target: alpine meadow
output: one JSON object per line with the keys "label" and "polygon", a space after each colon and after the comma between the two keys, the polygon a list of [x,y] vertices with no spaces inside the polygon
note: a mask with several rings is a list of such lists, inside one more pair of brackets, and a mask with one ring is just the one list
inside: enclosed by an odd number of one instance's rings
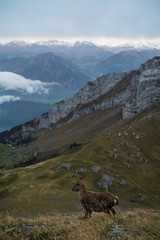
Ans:
{"label": "alpine meadow", "polygon": [[160,4],[158,0],[129,0],[75,1],[71,0],[21,1],[1,0],[0,5],[0,27],[1,31],[0,42],[0,240],[7,240],[84,240],[160,240],[160,34],[159,30],[160,18],[159,12]]}

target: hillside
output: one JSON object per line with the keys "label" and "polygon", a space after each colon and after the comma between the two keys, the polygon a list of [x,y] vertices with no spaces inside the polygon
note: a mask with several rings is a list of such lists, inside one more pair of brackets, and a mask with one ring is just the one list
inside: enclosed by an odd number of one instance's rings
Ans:
{"label": "hillside", "polygon": [[[22,162],[26,161],[33,162],[33,151],[40,151],[43,157],[39,157],[39,161],[47,158],[44,155],[53,143],[55,148],[54,153],[52,148],[52,150],[49,157],[60,155],[58,154],[60,148],[62,153],[62,145],[66,138],[68,145],[73,143],[69,141],[73,133],[81,139],[81,136],[86,135],[83,125],[75,129],[71,127],[73,122],[77,119],[80,124],[82,116],[88,118],[93,123],[88,127],[87,125],[88,130],[92,135],[95,131],[95,129],[100,129],[101,120],[106,124],[110,125],[117,122],[122,119],[126,119],[131,117],[156,103],[158,103],[160,98],[160,89],[159,91],[160,83],[160,57],[156,57],[150,60],[149,60],[137,70],[126,73],[118,73],[105,75],[92,82],[88,82],[83,89],[76,93],[73,98],[53,104],[48,112],[42,115],[38,118],[22,125],[14,128],[9,131],[0,134],[0,143],[9,143],[13,146],[19,148],[19,146],[23,148],[23,142],[27,144],[31,147],[32,153],[28,154]],[[63,132],[61,127],[66,126],[67,131],[64,131],[66,135],[62,140],[58,138],[52,141],[52,137],[57,132]],[[32,149],[36,145],[35,138],[39,144],[41,137],[45,141],[50,138],[48,137],[51,136],[51,143],[44,144],[37,150]],[[98,114],[95,120],[94,118],[94,113]],[[59,141],[59,145],[55,144],[55,143]],[[39,132],[43,132],[42,136]],[[60,147],[57,149],[57,145]]]}
{"label": "hillside", "polygon": [[[49,111],[34,121],[25,124],[20,128],[18,133],[13,131],[14,139],[17,139],[17,134],[23,138],[28,135],[29,136],[31,132],[35,132],[40,129],[47,129],[54,130],[80,118],[82,116],[103,110],[112,109],[118,106],[122,108],[122,117],[123,119],[131,117],[154,104],[160,101],[160,57],[155,57],[147,61],[146,63],[141,65],[140,68],[135,71],[124,73],[114,73],[105,75],[99,78],[92,82],[88,82],[84,87],[71,98],[59,102],[52,105]],[[16,141],[13,142],[11,138],[7,140],[9,140],[12,144],[16,145]],[[7,137],[8,139],[11,134],[8,134]],[[3,142],[6,142],[5,138]]]}
{"label": "hillside", "polygon": [[59,212],[72,212],[83,211],[76,193],[71,191],[73,184],[83,175],[85,175],[84,183],[87,189],[95,191],[103,191],[108,190],[118,196],[120,200],[118,208],[121,210],[127,210],[133,208],[157,209],[160,205],[160,184],[159,180],[160,164],[159,160],[160,150],[159,146],[160,138],[160,93],[159,89],[160,85],[160,58],[156,57],[143,64],[138,70],[125,73],[109,74],[87,84],[72,98],[52,105],[48,113],[43,114],[41,117],[11,129],[12,130],[0,133],[0,165],[1,169],[0,174],[0,208],[1,214],[15,216],[33,217],[42,214],[47,214]]}
{"label": "hillside", "polygon": [[[102,177],[106,174],[114,178],[111,185],[105,182],[105,188],[117,195],[120,199],[119,209],[127,209],[131,207],[152,208],[158,209],[160,205],[160,192],[159,174],[160,166],[159,158],[160,150],[159,148],[160,134],[159,128],[160,124],[160,105],[157,105],[127,120],[120,121],[112,125],[105,121],[103,113],[99,117],[96,113],[86,116],[52,132],[49,131],[46,139],[44,130],[40,130],[37,134],[33,133],[32,137],[39,137],[38,141],[26,143],[21,147],[12,151],[12,161],[22,166],[22,159],[27,159],[30,154],[30,160],[27,164],[36,163],[36,161],[45,160],[40,163],[26,167],[17,168],[9,170],[2,170],[0,174],[0,185],[1,183],[0,195],[0,211],[4,213],[7,212],[12,215],[16,215],[33,216],[39,214],[54,212],[72,212],[82,210],[76,193],[71,191],[71,188],[77,179],[84,174],[86,175],[84,181],[88,189],[99,191],[106,190],[96,184],[101,181]],[[99,172],[93,172],[93,166],[100,166]],[[99,121],[96,126],[90,122],[94,123],[93,119]],[[47,161],[52,153],[54,157]]]}

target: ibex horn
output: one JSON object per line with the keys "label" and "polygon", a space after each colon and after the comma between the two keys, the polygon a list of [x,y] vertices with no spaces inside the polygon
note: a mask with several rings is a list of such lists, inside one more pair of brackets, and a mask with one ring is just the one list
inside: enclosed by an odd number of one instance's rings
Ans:
{"label": "ibex horn", "polygon": [[82,176],[79,180],[79,181],[83,179],[85,176]]}

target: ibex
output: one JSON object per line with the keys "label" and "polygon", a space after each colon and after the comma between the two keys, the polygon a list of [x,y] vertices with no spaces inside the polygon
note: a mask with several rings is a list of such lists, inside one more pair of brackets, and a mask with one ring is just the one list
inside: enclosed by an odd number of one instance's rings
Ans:
{"label": "ibex", "polygon": [[82,205],[85,211],[85,215],[86,219],[89,215],[90,218],[93,211],[98,212],[104,212],[110,214],[110,210],[113,214],[116,214],[116,212],[113,206],[118,204],[119,198],[108,192],[98,192],[86,191],[84,183],[80,180],[85,177],[81,177],[79,181],[72,187],[72,191],[78,191],[79,193],[79,197]]}

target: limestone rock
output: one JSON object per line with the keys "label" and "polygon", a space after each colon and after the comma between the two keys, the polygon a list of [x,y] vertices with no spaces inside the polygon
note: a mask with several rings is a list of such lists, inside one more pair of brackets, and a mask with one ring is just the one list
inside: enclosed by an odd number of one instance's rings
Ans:
{"label": "limestone rock", "polygon": [[75,176],[76,175],[72,174],[68,177],[72,178],[75,177]]}
{"label": "limestone rock", "polygon": [[64,168],[68,170],[70,170],[71,166],[71,164],[67,163],[61,163],[61,166],[60,164],[59,169]]}
{"label": "limestone rock", "polygon": [[138,135],[136,135],[135,138],[138,139],[141,137]]}
{"label": "limestone rock", "polygon": [[110,235],[112,240],[118,240],[122,239],[123,234],[124,232],[124,228],[118,227],[116,224],[115,226],[111,226],[111,228],[109,232],[109,236]]}
{"label": "limestone rock", "polygon": [[84,174],[88,171],[86,169],[82,168],[79,169],[75,172]]}
{"label": "limestone rock", "polygon": [[126,185],[126,181],[125,180],[121,180],[119,183],[122,185]]}
{"label": "limestone rock", "polygon": [[107,190],[108,190],[108,187],[111,186],[114,179],[112,176],[105,174],[103,176],[97,184],[98,186]]}
{"label": "limestone rock", "polygon": [[119,151],[115,148],[112,150],[115,152]]}
{"label": "limestone rock", "polygon": [[34,152],[33,156],[34,154],[34,157],[36,157],[38,153],[36,152]]}
{"label": "limestone rock", "polygon": [[137,194],[137,197],[140,198],[140,201],[144,201],[144,199],[143,194]]}
{"label": "limestone rock", "polygon": [[101,167],[99,166],[93,166],[92,169],[92,171],[96,173],[100,171],[101,169]]}

